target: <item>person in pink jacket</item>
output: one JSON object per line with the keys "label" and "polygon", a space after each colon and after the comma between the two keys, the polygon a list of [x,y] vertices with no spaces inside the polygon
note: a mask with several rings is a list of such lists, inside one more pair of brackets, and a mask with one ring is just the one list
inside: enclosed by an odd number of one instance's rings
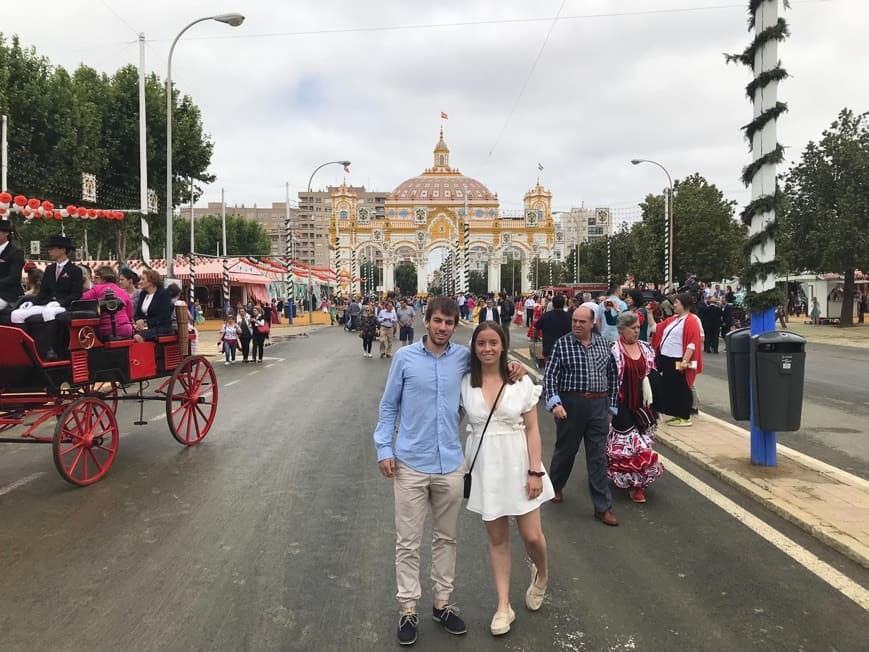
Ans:
{"label": "person in pink jacket", "polygon": [[113,335],[119,338],[130,338],[133,334],[133,307],[130,295],[117,285],[118,275],[111,266],[102,266],[97,268],[94,274],[93,286],[82,294],[82,300],[102,300],[108,289],[114,292],[116,300],[122,303],[122,307],[114,316],[115,329],[113,334],[111,315],[107,312],[103,311],[101,315],[97,333],[100,338],[104,340],[111,339]]}

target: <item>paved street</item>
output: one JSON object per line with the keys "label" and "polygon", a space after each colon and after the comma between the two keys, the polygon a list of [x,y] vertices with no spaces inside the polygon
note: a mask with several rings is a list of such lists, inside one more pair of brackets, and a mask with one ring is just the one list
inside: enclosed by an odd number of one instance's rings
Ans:
{"label": "paved street", "polygon": [[[158,403],[146,405],[147,427],[133,427],[134,405],[120,407],[121,449],[109,476],[92,488],[74,489],[56,476],[48,447],[8,445],[0,449],[0,566],[3,570],[0,622],[4,650],[394,650],[396,625],[391,484],[378,475],[372,433],[389,361],[362,358],[359,338],[335,327],[266,348],[267,365],[217,367],[221,394],[218,424],[200,446],[182,450],[169,434]],[[864,609],[711,502],[709,496],[723,494],[862,586],[869,586],[869,572],[761,508],[688,461],[664,450],[663,455],[699,481],[692,488],[669,472],[651,488],[647,505],[634,505],[619,491],[614,509],[622,526],[610,529],[592,520],[582,459],[575,468],[562,505],[545,505],[543,512],[552,565],[550,590],[541,613],[529,614],[522,603],[528,578],[518,537],[514,537],[513,603],[518,617],[510,635],[496,641],[487,631],[495,601],[483,527],[475,514],[461,514],[456,599],[469,624],[468,636],[452,637],[423,616],[418,650],[865,650],[868,619]],[[555,428],[541,408],[545,461],[551,453]],[[818,383],[818,397],[851,396],[825,388],[823,376],[810,374],[809,384]],[[838,456],[845,443],[814,444],[807,435],[804,441]],[[713,388],[704,391],[704,405],[727,399]],[[431,603],[425,589],[419,610],[426,617]],[[463,326],[454,339],[465,344],[472,331]],[[847,359],[828,368],[852,369]],[[423,578],[427,577],[429,554],[423,554]],[[863,452],[847,460],[859,468]]]}

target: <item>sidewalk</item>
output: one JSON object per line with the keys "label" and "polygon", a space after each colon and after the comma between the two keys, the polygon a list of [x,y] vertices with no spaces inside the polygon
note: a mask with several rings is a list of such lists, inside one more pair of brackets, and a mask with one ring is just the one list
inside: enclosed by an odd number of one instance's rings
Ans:
{"label": "sidewalk", "polygon": [[[859,348],[869,348],[869,322],[862,324],[857,324],[849,328],[841,328],[831,325],[815,325],[803,323],[810,320],[805,317],[791,317],[787,325],[789,331],[804,337],[808,343],[818,343],[839,346],[843,346]],[[781,331],[781,326],[777,321],[777,328]]]}
{"label": "sidewalk", "polygon": [[[777,446],[777,467],[753,466],[750,461],[750,436],[748,431],[711,416],[702,414],[695,417],[693,427],[668,427],[661,418],[655,435],[658,442],[679,453],[841,553],[869,569],[869,482],[842,470],[782,445]],[[540,383],[543,371],[535,370],[526,347],[510,351],[513,357],[523,363],[528,373]]]}
{"label": "sidewalk", "polygon": [[869,482],[832,466],[779,444],[777,448],[777,467],[754,466],[750,462],[750,440],[748,431],[707,415],[694,417],[694,427],[669,427],[660,421],[656,437],[659,442],[685,456],[787,520],[797,525],[828,545],[869,569]]}

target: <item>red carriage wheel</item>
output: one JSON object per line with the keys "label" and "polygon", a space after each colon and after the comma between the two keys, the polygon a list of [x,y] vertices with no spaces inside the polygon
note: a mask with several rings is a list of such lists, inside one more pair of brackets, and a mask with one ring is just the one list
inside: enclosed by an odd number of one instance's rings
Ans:
{"label": "red carriage wheel", "polygon": [[61,476],[70,483],[83,486],[97,482],[105,476],[114,460],[119,445],[119,432],[114,412],[108,404],[99,398],[88,396],[79,398],[68,405],[61,415],[56,425],[52,448],[55,465]]}
{"label": "red carriage wheel", "polygon": [[168,425],[173,436],[179,443],[189,446],[198,443],[206,436],[216,417],[218,398],[218,386],[215,372],[209,361],[202,356],[186,357],[174,372],[170,380],[166,396],[166,413]]}

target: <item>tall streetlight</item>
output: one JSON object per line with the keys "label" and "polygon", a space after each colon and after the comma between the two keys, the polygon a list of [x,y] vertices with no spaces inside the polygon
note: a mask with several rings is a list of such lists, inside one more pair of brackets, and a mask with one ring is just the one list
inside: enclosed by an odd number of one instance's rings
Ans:
{"label": "tall streetlight", "polygon": [[[322,164],[315,168],[309,178],[306,192],[311,193],[311,187],[313,179],[316,173],[325,166],[335,164],[343,166],[345,172],[349,172],[349,167],[352,163],[348,160],[330,161]],[[313,302],[311,267],[313,260],[308,267],[308,277],[309,311],[308,320],[309,324],[313,324],[313,313],[314,309]],[[338,272],[336,269],[336,283],[340,284],[340,280],[338,276]],[[351,291],[352,289],[352,269],[351,271]],[[340,247],[340,241],[335,245]],[[336,216],[336,229],[338,219]],[[311,208],[313,213],[313,205]]]}
{"label": "tall streetlight", "polygon": [[166,85],[167,107],[166,126],[167,148],[166,164],[167,168],[166,206],[166,240],[167,278],[172,278],[174,274],[173,228],[172,169],[172,129],[173,99],[171,74],[172,62],[175,46],[182,35],[190,28],[198,23],[213,20],[227,24],[234,27],[241,25],[246,17],[238,13],[228,13],[205,17],[192,21],[179,32],[173,41],[170,50],[168,59]]}
{"label": "tall streetlight", "polygon": [[673,252],[673,212],[672,208],[673,186],[671,175],[663,165],[655,161],[644,159],[632,159],[631,162],[634,166],[643,163],[649,163],[657,166],[663,170],[668,179],[668,192],[665,201],[665,222],[667,226],[665,233],[665,251],[667,260],[666,265],[665,292],[667,292],[671,284],[672,278]]}

